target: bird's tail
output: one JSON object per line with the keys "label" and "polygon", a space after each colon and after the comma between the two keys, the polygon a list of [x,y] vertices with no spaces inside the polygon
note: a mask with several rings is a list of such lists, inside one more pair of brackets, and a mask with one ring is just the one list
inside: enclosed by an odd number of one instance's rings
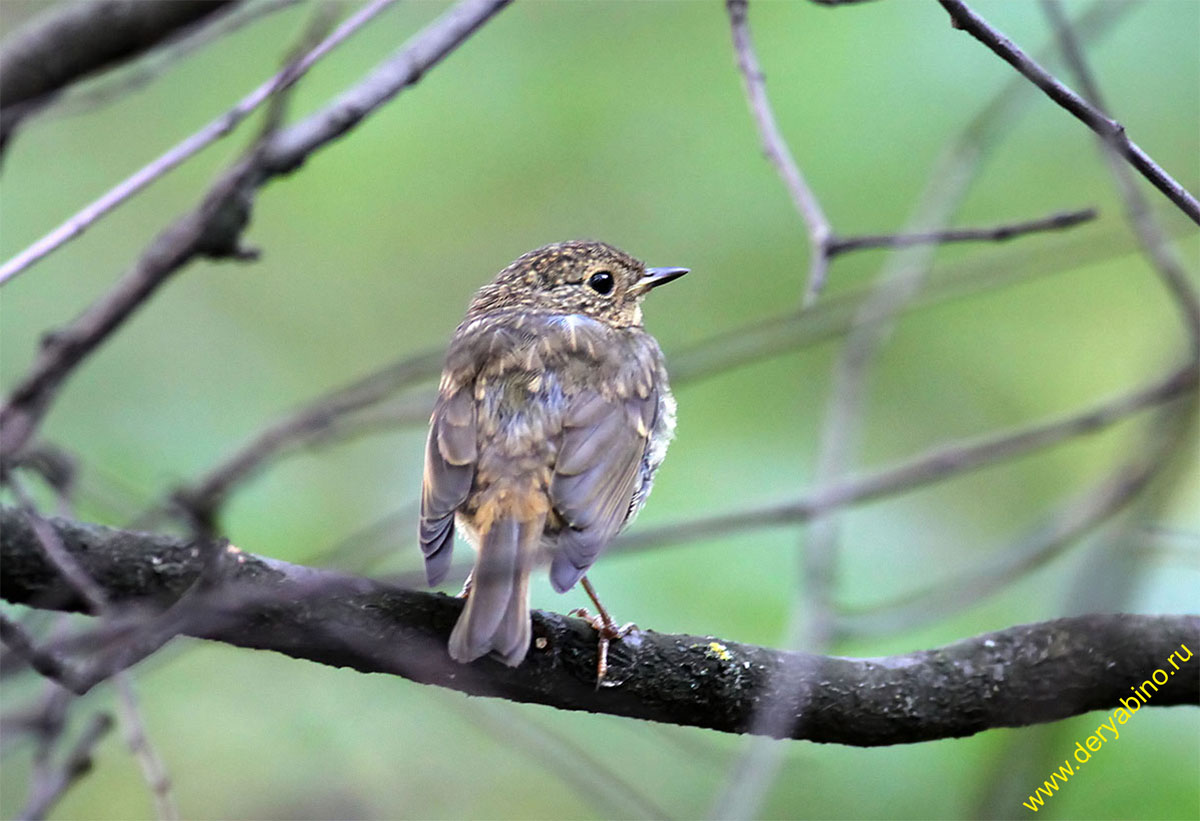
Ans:
{"label": "bird's tail", "polygon": [[528,598],[529,580],[544,526],[545,515],[524,522],[510,516],[499,517],[480,535],[478,553],[472,574],[471,585],[466,604],[451,634],[448,646],[450,656],[460,662],[469,662],[491,652],[508,666],[517,666],[524,659],[530,643],[531,631]]}

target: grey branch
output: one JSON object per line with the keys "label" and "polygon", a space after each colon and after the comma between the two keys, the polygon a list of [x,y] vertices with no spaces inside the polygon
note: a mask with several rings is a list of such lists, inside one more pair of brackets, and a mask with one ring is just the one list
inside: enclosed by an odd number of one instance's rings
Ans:
{"label": "grey branch", "polygon": [[99,220],[136,194],[217,140],[231,133],[235,127],[288,83],[295,80],[391,4],[395,0],[375,0],[352,15],[293,65],[286,67],[248,93],[230,109],[178,143],[126,178],[0,266],[0,285],[6,283],[55,250],[84,233]]}
{"label": "grey branch", "polygon": [[806,306],[812,303],[823,288],[830,256],[828,246],[833,237],[833,229],[815,194],[804,178],[779,128],[766,93],[765,81],[753,44],[747,18],[747,0],[726,0],[726,4],[738,67],[743,77],[748,103],[759,133],[765,155],[776,168],[798,212],[806,225],[809,237],[810,270],[804,300]]}
{"label": "grey branch", "polygon": [[833,238],[828,242],[827,252],[830,257],[852,251],[883,248],[900,248],[924,244],[944,244],[968,241],[1004,242],[1030,233],[1068,229],[1097,218],[1097,211],[1093,208],[1056,213],[1042,218],[990,227],[954,229],[919,233],[880,235],[861,235]]}
{"label": "grey branch", "polygon": [[[1178,307],[1189,337],[1192,361],[1200,362],[1200,299],[1189,275],[1175,250],[1171,246],[1159,221],[1151,211],[1149,204],[1128,165],[1123,162],[1118,148],[1101,137],[1099,142],[1125,206],[1126,218],[1143,249],[1144,254],[1153,265]],[[1058,0],[1043,0],[1042,5],[1056,34],[1067,64],[1077,80],[1087,101],[1103,112],[1108,113],[1099,86],[1089,67],[1082,45]]]}
{"label": "grey branch", "polygon": [[232,0],[180,0],[148,2],[144,0],[104,0],[104,2],[77,3],[54,9],[15,33],[0,46],[0,151],[20,120],[48,98],[77,80],[148,51],[188,27],[213,16],[231,4]]}
{"label": "grey branch", "polygon": [[93,765],[93,751],[113,727],[113,718],[107,713],[99,712],[93,715],[60,766],[50,771],[45,781],[35,784],[33,792],[19,817],[26,821],[37,821],[43,819],[74,783],[89,772]]}
{"label": "grey branch", "polygon": [[[463,0],[420,32],[365,80],[307,119],[264,137],[263,143],[219,178],[197,209],[185,215],[159,235],[135,266],[67,328],[49,336],[30,372],[20,380],[0,412],[0,462],[7,462],[27,444],[60,387],[75,368],[175,273],[197,257],[248,259],[255,254],[242,246],[241,235],[249,220],[255,192],[270,179],[297,169],[309,155],[353,128],[357,123],[422,76],[511,1],[507,0]],[[288,73],[293,79],[299,62]]]}
{"label": "grey branch", "polygon": [[437,377],[445,354],[438,350],[418,354],[395,362],[350,384],[323,395],[267,427],[190,487],[180,488],[173,493],[172,502],[185,510],[191,519],[212,524],[217,512],[233,489],[265,466],[270,460],[310,442],[336,428],[344,416],[377,404],[402,388]]}
{"label": "grey branch", "polygon": [[[180,633],[366,672],[387,673],[476,695],[739,733],[751,731],[761,703],[785,703],[792,720],[771,730],[776,736],[861,746],[878,746],[968,735],[995,727],[1014,727],[1055,720],[1093,710],[1119,708],[1133,685],[1143,685],[1182,646],[1200,650],[1200,616],[1092,615],[1010,628],[930,650],[883,658],[853,659],[785,652],[708,637],[641,632],[614,645],[610,654],[610,687],[594,687],[596,636],[585,621],[538,610],[534,616],[534,647],[525,663],[514,669],[486,659],[466,667],[449,660],[443,646],[463,604],[460,600],[263,558],[229,546],[222,561],[222,583],[204,598],[195,598]],[[166,609],[190,588],[204,569],[193,543],[170,536],[126,531],[52,518],[61,539],[114,603],[154,610]],[[75,610],[85,604],[46,558],[38,538],[21,514],[0,507],[0,590],[10,603]],[[1149,706],[1196,704],[1200,697],[1195,657],[1150,695]]]}
{"label": "grey branch", "polygon": [[[306,448],[354,438],[377,430],[391,431],[407,423],[426,422],[434,401],[431,390],[413,393],[373,414],[368,411],[403,391],[437,378],[444,354],[439,348],[401,358],[346,385],[322,394],[264,427],[195,481],[174,490],[168,503],[157,506],[138,519],[139,524],[156,520],[156,515],[172,507],[190,520],[215,525],[221,508],[232,492],[278,459]],[[711,377],[738,366],[837,337],[851,327],[863,293],[855,291],[831,297],[803,312],[752,323],[705,339],[670,357],[673,384],[681,385]],[[1059,213],[1040,219],[985,228],[956,229],[938,234],[904,234],[835,239],[836,243],[864,243],[857,248],[976,240],[1002,241],[1032,233],[1064,229],[1093,219],[1093,210]],[[1030,277],[1037,271],[1033,262],[1007,264],[970,275],[936,279],[917,299],[914,308],[923,308]],[[1071,249],[1070,258],[1077,263],[1095,256],[1101,241],[1090,237],[1085,244]]]}
{"label": "grey branch", "polygon": [[1081,121],[1103,138],[1140,173],[1196,223],[1200,225],[1200,202],[1128,137],[1123,126],[1073,91],[1048,72],[961,0],[938,0],[949,14],[955,27],[965,31],[985,45],[1039,88],[1056,103]]}

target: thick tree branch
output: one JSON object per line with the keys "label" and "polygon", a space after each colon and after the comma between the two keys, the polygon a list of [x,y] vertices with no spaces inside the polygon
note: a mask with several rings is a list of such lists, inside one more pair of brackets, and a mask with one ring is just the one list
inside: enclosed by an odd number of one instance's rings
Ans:
{"label": "thick tree branch", "polygon": [[[534,646],[526,662],[514,670],[487,659],[466,667],[452,662],[443,646],[463,603],[452,597],[393,588],[374,581],[257,557],[230,547],[223,558],[223,586],[197,601],[182,625],[182,633],[367,672],[383,672],[472,694],[739,733],[751,731],[762,703],[787,703],[791,722],[772,729],[777,736],[864,746],[886,745],[968,735],[993,727],[1029,725],[1100,709],[1114,709],[1158,669],[1172,670],[1168,657],[1182,646],[1200,650],[1200,616],[1093,615],[1011,628],[931,650],[878,659],[848,659],[784,652],[705,637],[644,632],[614,645],[610,660],[610,687],[595,688],[595,634],[584,621],[546,612],[535,613]],[[192,544],[174,537],[124,531],[58,519],[50,520],[62,540],[114,603],[162,609],[183,595],[203,570]],[[84,604],[47,559],[38,538],[21,514],[3,507],[0,511],[1,593],[10,602],[68,610]],[[1149,706],[1195,704],[1200,698],[1199,662],[1193,657],[1151,695]]]}
{"label": "thick tree branch", "polygon": [[73,3],[50,11],[15,33],[0,46],[0,151],[18,122],[34,108],[76,80],[148,51],[187,27],[211,17],[227,8],[234,0],[156,0],[104,0],[104,2]]}

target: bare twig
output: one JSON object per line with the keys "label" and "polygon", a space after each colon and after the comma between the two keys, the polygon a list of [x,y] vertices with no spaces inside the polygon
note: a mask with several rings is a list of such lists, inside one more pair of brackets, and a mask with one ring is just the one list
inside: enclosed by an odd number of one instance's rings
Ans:
{"label": "bare twig", "polygon": [[78,779],[89,772],[92,766],[92,755],[97,745],[111,730],[114,723],[110,714],[96,712],[58,769],[45,782],[35,783],[35,788],[19,817],[24,820],[37,821],[44,818],[53,806]]}
{"label": "bare twig", "polygon": [[34,670],[44,677],[59,683],[68,690],[74,692],[78,691],[76,670],[56,653],[37,646],[35,641],[22,626],[0,611],[0,640],[15,653],[27,661]]}
{"label": "bare twig", "polygon": [[68,515],[79,478],[78,464],[75,456],[64,449],[46,441],[41,441],[27,448],[13,461],[11,468],[15,470],[26,470],[38,476],[54,493],[58,501],[58,511],[60,515]]}
{"label": "bare twig", "polygon": [[766,93],[765,81],[753,44],[747,18],[748,0],[726,0],[737,63],[743,78],[749,106],[757,126],[765,155],[776,168],[808,231],[810,264],[803,306],[811,306],[823,288],[830,264],[837,255],[866,248],[895,247],[965,241],[1002,241],[1030,232],[1068,228],[1095,217],[1094,209],[1053,215],[1047,218],[991,228],[963,229],[912,234],[851,236],[841,237],[836,235],[815,194],[800,170],[779,128]]}
{"label": "bare twig", "polygon": [[1187,364],[1165,378],[1077,413],[1057,419],[991,435],[968,443],[958,443],[934,448],[924,454],[893,468],[879,471],[860,480],[836,484],[817,491],[798,507],[808,507],[811,515],[817,515],[854,501],[859,501],[918,486],[1062,442],[1071,438],[1096,432],[1142,410],[1169,402],[1195,390],[1198,382],[1196,370]]}
{"label": "bare twig", "polygon": [[245,118],[284,86],[285,82],[292,82],[396,0],[374,0],[345,21],[309,52],[287,68],[280,71],[249,93],[228,111],[165,152],[76,213],[60,225],[0,266],[0,286],[10,280],[42,258],[84,232],[101,218],[131,197],[215,141],[228,134]]}
{"label": "bare twig", "polygon": [[1058,80],[1022,51],[1015,44],[976,13],[963,0],[938,0],[949,14],[956,28],[962,29],[977,39],[1012,66],[1054,101],[1085,124],[1113,146],[1131,165],[1195,222],[1200,225],[1200,202],[1139,147],[1128,138],[1124,126],[1107,116]]}
{"label": "bare twig", "polygon": [[836,624],[839,635],[894,633],[915,628],[979,603],[1056,558],[1090,531],[1109,520],[1135,500],[1164,467],[1175,441],[1161,434],[1161,429],[1170,429],[1165,420],[1159,419],[1149,426],[1147,441],[1135,445],[1136,456],[1119,466],[1095,486],[1077,495],[997,554],[996,558],[968,571],[913,592],[863,608],[842,608]]}
{"label": "bare twig", "polygon": [[[370,434],[425,422],[433,403],[432,391],[423,389],[390,404],[383,404],[392,394],[436,378],[441,366],[442,352],[436,349],[397,360],[347,386],[322,394],[266,427],[196,480],[173,491],[170,499],[136,518],[137,527],[149,526],[170,508],[212,522],[232,492],[274,462],[304,448],[336,444]],[[857,291],[835,296],[804,311],[754,323],[701,341],[669,357],[673,384],[680,386],[756,361],[833,338],[849,329],[864,293]],[[1065,270],[1042,253],[1026,265],[1009,259],[966,276],[940,276],[910,305],[910,310],[926,308],[1031,277]],[[1024,224],[965,230],[988,235],[974,238],[999,239],[1005,234],[1054,229],[1060,220],[1087,219],[1086,212],[1074,212]],[[1112,249],[1100,239],[1090,238],[1068,253],[1073,263],[1080,264]]]}
{"label": "bare twig", "polygon": [[271,175],[287,174],[299,167],[311,153],[355,127],[361,120],[423,77],[425,73],[458,47],[512,0],[460,0],[360,82],[344,92],[329,105],[276,135],[266,149],[263,161],[265,170]]}
{"label": "bare twig", "polygon": [[[813,520],[847,506],[907,492],[968,472],[1105,429],[1140,411],[1173,402],[1196,391],[1198,376],[1190,366],[1184,366],[1164,379],[1070,415],[968,441],[938,446],[896,465],[827,485],[821,485],[798,499],[734,512],[695,518],[682,523],[640,529],[615,541],[609,548],[609,554],[686,543],[699,539],[712,538],[759,528],[785,526]],[[397,577],[397,583],[415,586],[422,584],[422,571]],[[461,578],[470,565],[457,563],[449,578]],[[830,600],[831,620],[834,602]]]}
{"label": "bare twig", "polygon": [[[1120,145],[1100,134],[1100,145],[1125,205],[1126,217],[1145,254],[1153,264],[1180,311],[1189,339],[1192,360],[1200,364],[1200,299],[1182,263],[1173,249],[1128,166],[1120,160]],[[1107,107],[1071,25],[1057,0],[1043,0],[1043,6],[1059,41],[1067,66],[1076,77],[1085,98],[1101,112],[1107,113]]]}
{"label": "bare twig", "polygon": [[759,131],[765,155],[777,169],[808,231],[810,263],[808,281],[805,292],[805,305],[811,304],[822,289],[826,277],[829,259],[828,244],[833,238],[832,226],[795,161],[785,139],[779,129],[765,89],[765,81],[753,45],[747,19],[747,0],[726,0],[737,63],[743,78],[749,105]]}
{"label": "bare twig", "polygon": [[[0,640],[26,659],[37,672],[78,695],[82,695],[102,681],[115,677],[120,714],[129,749],[139,764],[155,802],[158,818],[167,821],[179,818],[165,765],[157,755],[145,731],[128,667],[156,651],[178,632],[173,619],[151,619],[113,652],[105,653],[83,666],[66,661],[51,651],[37,647],[30,636],[17,624],[0,614]],[[113,616],[106,594],[63,545],[60,536],[32,507],[32,502],[15,476],[9,476],[8,484],[23,508],[29,524],[54,567],[87,602],[89,612],[109,618]]]}
{"label": "bare twig", "polygon": [[590,798],[602,816],[613,818],[640,818],[667,819],[673,817],[649,795],[618,773],[603,760],[565,734],[540,725],[527,716],[516,716],[512,705],[458,700],[453,707],[468,718],[473,726],[493,736],[508,749],[523,753],[548,773],[555,775],[580,796]]}
{"label": "bare twig", "polygon": [[1097,218],[1097,211],[1092,208],[1056,213],[1043,218],[983,228],[949,229],[922,233],[881,235],[862,235],[834,238],[828,243],[827,252],[831,258],[847,252],[876,248],[900,248],[923,244],[944,244],[967,241],[1002,242],[1032,233],[1068,229]]}
{"label": "bare twig", "polygon": [[[864,303],[839,360],[817,460],[815,479],[820,487],[843,482],[855,452],[865,400],[867,372],[896,315],[912,300],[921,287],[931,256],[918,248],[894,255],[879,278],[877,289]],[[1011,83],[975,118],[960,138],[950,146],[933,175],[912,224],[919,229],[944,226],[966,192],[983,149],[1012,117],[1005,116],[1022,92]],[[834,585],[836,580],[839,523],[835,517],[820,516],[810,528],[803,553],[803,611],[796,607],[788,634],[798,636],[801,623],[807,629],[805,646],[820,648],[833,638],[836,631]],[[715,812],[719,816],[754,817],[778,766],[778,752],[752,741],[729,777],[729,785],[717,801]],[[759,720],[766,726],[786,719],[786,706],[767,703]]]}
{"label": "bare twig", "polygon": [[434,379],[440,371],[443,358],[442,351],[429,351],[397,361],[348,385],[321,396],[269,426],[190,486],[176,490],[172,495],[172,503],[186,509],[193,517],[210,521],[233,488],[253,475],[270,460],[327,432],[346,415],[378,403],[402,388],[427,379]]}
{"label": "bare twig", "polygon": [[36,745],[32,758],[32,770],[30,776],[29,796],[33,797],[41,793],[58,777],[53,756],[56,748],[61,741],[67,728],[67,715],[75,697],[52,682],[47,682],[37,707],[18,717],[14,726],[20,731],[32,735]]}
{"label": "bare twig", "polygon": [[253,254],[240,245],[240,230],[248,219],[248,192],[257,173],[253,163],[243,160],[221,178],[198,208],[178,220],[156,239],[130,271],[68,327],[48,338],[29,372],[19,381],[0,411],[0,461],[6,462],[25,446],[61,385],[77,366],[136,310],[174,273],[198,254],[250,258]]}
{"label": "bare twig", "polygon": [[7,462],[27,443],[66,377],[174,273],[198,256],[246,259],[255,255],[241,245],[241,233],[247,223],[254,193],[270,178],[296,169],[310,154],[340,136],[424,74],[506,5],[510,0],[463,0],[421,31],[395,55],[326,108],[274,135],[221,176],[197,209],[178,220],[158,237],[131,271],[69,327],[53,336],[42,350],[31,371],[19,382],[0,412],[0,462]]}
{"label": "bare twig", "polygon": [[[832,339],[847,332],[865,298],[865,291],[856,290],[826,299],[806,310],[758,321],[702,340],[668,356],[672,383],[681,385],[715,376],[736,367]],[[957,264],[940,272],[933,270],[927,285],[906,307],[906,313],[927,308],[1049,274],[1055,274],[1108,257],[1116,252],[1112,233],[1085,233],[1078,238],[1049,247],[1043,245],[987,260],[974,260],[968,265]]]}
{"label": "bare twig", "polygon": [[[819,487],[845,486],[859,437],[867,389],[867,375],[879,348],[890,332],[894,319],[919,292],[932,259],[933,247],[914,246],[892,254],[879,276],[877,285],[859,309],[834,373],[834,383],[822,431],[814,476]],[[985,149],[1016,119],[1011,112],[1028,92],[1016,83],[1010,83],[982,109],[939,158],[909,224],[916,231],[940,230],[948,223],[974,177]],[[819,515],[808,529],[802,553],[803,590],[793,606],[787,640],[794,647],[803,635],[803,647],[820,648],[828,646],[836,631],[834,590],[837,576],[840,523],[836,516]],[[778,769],[780,753],[753,739],[731,769],[726,788],[719,794],[714,811],[716,815],[743,818],[754,817]],[[765,733],[787,719],[788,703],[766,702],[757,720]],[[888,478],[902,488],[909,479],[898,473]]]}
{"label": "bare twig", "polygon": [[161,821],[172,821],[181,817],[172,792],[171,778],[162,760],[155,751],[146,733],[131,676],[126,670],[114,676],[122,725],[127,746],[137,762],[154,801],[157,818]]}
{"label": "bare twig", "polygon": [[[740,733],[755,731],[759,704],[783,701],[795,705],[790,722],[771,729],[780,737],[869,746],[968,735],[993,726],[1021,726],[1117,705],[1134,676],[1143,678],[1183,643],[1200,642],[1200,616],[1094,615],[1010,628],[937,649],[881,659],[853,659],[783,652],[706,637],[642,632],[612,645],[609,676],[616,686],[595,688],[596,637],[588,622],[538,611],[534,616],[534,644],[525,662],[515,669],[487,659],[465,667],[444,654],[444,643],[464,603],[452,597],[392,588],[375,582],[244,554],[230,564],[220,597],[195,601],[198,614],[209,600],[215,619],[190,618],[184,625],[192,635],[365,671],[383,672],[475,694]],[[115,602],[169,600],[174,592],[189,587],[202,568],[188,541],[54,519],[60,535]],[[4,557],[0,590],[9,601],[60,600],[59,580],[20,514],[0,508],[0,552]],[[1195,704],[1200,694],[1200,676],[1174,676],[1156,692],[1150,706]],[[1054,647],[1053,663],[1046,661],[1045,647]]]}

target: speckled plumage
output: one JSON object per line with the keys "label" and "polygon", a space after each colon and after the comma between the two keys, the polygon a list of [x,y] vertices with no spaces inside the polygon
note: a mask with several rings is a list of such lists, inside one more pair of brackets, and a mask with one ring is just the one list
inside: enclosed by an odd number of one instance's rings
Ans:
{"label": "speckled plumage", "polygon": [[449,566],[455,524],[478,551],[467,603],[450,640],[450,655],[464,663],[491,652],[510,666],[521,663],[529,647],[528,580],[534,567],[549,562],[552,585],[562,593],[581,578],[607,544],[632,520],[645,500],[674,430],[675,408],[660,347],[642,327],[641,299],[652,287],[680,276],[684,269],[646,269],[641,262],[602,242],[569,242],[544,247],[522,256],[478,291],[449,348],[428,438],[419,534],[430,584],[439,583]]}

